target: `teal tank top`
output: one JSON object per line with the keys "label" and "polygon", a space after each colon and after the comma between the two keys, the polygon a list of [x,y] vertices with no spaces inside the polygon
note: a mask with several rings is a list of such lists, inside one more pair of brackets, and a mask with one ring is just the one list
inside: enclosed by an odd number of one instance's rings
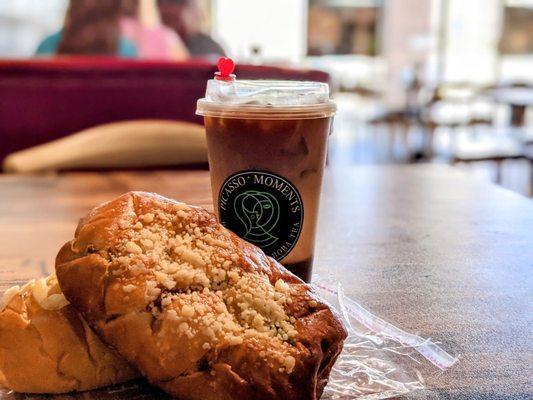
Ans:
{"label": "teal tank top", "polygon": [[[35,54],[39,56],[52,55],[56,54],[57,48],[60,41],[61,41],[62,35],[61,31],[60,31],[45,38],[39,45],[37,49]],[[129,58],[133,58],[137,57],[137,51],[136,47],[134,43],[124,38],[120,38],[119,42],[119,46],[117,56],[122,57]]]}

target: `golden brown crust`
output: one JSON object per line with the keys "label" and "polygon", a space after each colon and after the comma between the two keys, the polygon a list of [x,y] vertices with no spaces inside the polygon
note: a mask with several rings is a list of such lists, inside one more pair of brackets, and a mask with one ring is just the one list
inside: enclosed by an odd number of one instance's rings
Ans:
{"label": "golden brown crust", "polygon": [[3,374],[1,370],[0,371],[0,388],[3,387],[4,387],[9,389],[8,385],[7,380]]}
{"label": "golden brown crust", "polygon": [[[18,392],[35,393],[64,393],[74,391],[82,391],[123,382],[138,376],[138,372],[114,351],[105,346],[73,307],[61,302],[61,295],[54,277],[50,277],[46,280],[32,281],[21,289],[12,288],[8,299],[0,308],[0,369],[3,375],[3,385]],[[40,296],[35,287],[40,284],[42,288]],[[55,305],[49,301],[51,295],[55,297]]]}
{"label": "golden brown crust", "polygon": [[56,270],[61,287],[67,299],[77,308],[103,339],[143,373],[152,382],[173,395],[185,400],[234,399],[319,399],[331,368],[342,347],[346,332],[330,308],[314,295],[309,287],[256,247],[244,241],[218,224],[214,216],[204,210],[148,193],[131,192],[95,209],[80,222],[73,240],[63,246],[56,259]]}

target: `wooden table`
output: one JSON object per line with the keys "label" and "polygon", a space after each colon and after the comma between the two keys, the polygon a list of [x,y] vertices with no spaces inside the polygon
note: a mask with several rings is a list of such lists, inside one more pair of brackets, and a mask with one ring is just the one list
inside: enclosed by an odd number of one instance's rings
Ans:
{"label": "wooden table", "polygon": [[[376,314],[404,329],[441,342],[444,349],[461,356],[461,362],[444,374],[430,372],[427,378],[428,392],[407,398],[453,399],[524,399],[533,397],[533,323],[533,203],[527,199],[492,185],[477,181],[448,167],[425,166],[369,167],[330,171],[326,174],[317,243],[316,271],[321,274],[330,274],[343,282],[348,293]],[[0,292],[11,285],[52,272],[55,253],[72,235],[79,217],[95,205],[128,190],[147,190],[211,208],[208,173],[200,172],[170,172],[83,174],[35,177],[4,176],[0,178]]]}

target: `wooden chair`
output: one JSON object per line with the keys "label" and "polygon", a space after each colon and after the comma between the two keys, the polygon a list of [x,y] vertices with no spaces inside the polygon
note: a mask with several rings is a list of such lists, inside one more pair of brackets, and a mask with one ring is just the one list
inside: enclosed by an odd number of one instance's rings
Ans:
{"label": "wooden chair", "polygon": [[476,105],[487,102],[486,98],[481,94],[479,88],[468,84],[453,84],[435,88],[432,94],[424,106],[421,117],[426,146],[423,149],[428,158],[433,157],[433,149],[437,129],[448,134],[449,139],[449,149],[441,149],[438,155],[448,159],[453,159],[457,137],[466,134],[473,138],[477,137],[479,133],[492,127],[494,123],[493,117],[494,111],[492,102],[485,106],[486,110],[482,112],[476,109]]}
{"label": "wooden chair", "polygon": [[533,198],[533,133],[530,131],[524,135],[522,139],[523,144],[525,149],[525,153],[526,157],[529,162],[529,196]]}
{"label": "wooden chair", "polygon": [[395,154],[395,143],[397,138],[399,138],[403,148],[403,153],[409,153],[408,144],[408,133],[413,124],[413,120],[406,109],[390,109],[374,117],[367,121],[368,126],[374,131],[374,137],[380,131],[386,132],[387,142],[386,146],[389,157],[390,157],[396,161],[398,160]]}
{"label": "wooden chair", "polygon": [[204,127],[200,125],[186,122],[158,120],[140,120],[113,123],[97,126],[45,144],[13,153],[4,159],[3,170],[8,173],[31,173],[49,171],[101,169],[142,168],[199,164],[207,165],[207,150]]}
{"label": "wooden chair", "polygon": [[495,163],[496,167],[496,175],[495,180],[497,184],[502,184],[502,163],[508,160],[520,160],[527,159],[526,151],[524,146],[518,138],[506,132],[500,133],[491,132],[487,135],[472,137],[455,144],[451,151],[451,157],[450,159],[452,164],[467,163],[490,162]]}
{"label": "wooden chair", "polygon": [[[467,164],[483,162],[490,162],[496,165],[495,183],[502,184],[502,167],[504,162],[511,160],[523,160],[527,159],[526,149],[520,135],[517,134],[516,129],[511,126],[501,129],[495,129],[492,115],[478,115],[472,111],[465,122],[461,126],[455,127],[454,141],[452,143],[449,150],[448,158],[452,164],[466,163]],[[483,100],[491,105],[492,114],[494,112],[495,103],[492,97],[486,95],[493,89],[490,87],[482,87],[473,91],[467,102],[472,104],[478,100]],[[462,138],[458,137],[463,134]]]}

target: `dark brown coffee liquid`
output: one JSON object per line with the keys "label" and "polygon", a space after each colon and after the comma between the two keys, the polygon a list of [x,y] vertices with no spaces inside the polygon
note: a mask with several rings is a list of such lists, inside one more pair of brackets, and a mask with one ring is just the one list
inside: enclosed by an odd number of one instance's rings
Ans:
{"label": "dark brown coffee liquid", "polygon": [[304,282],[309,283],[311,282],[312,270],[313,262],[313,258],[306,259],[307,260],[290,264],[286,263],[282,263],[284,267],[304,281]]}
{"label": "dark brown coffee liquid", "polygon": [[[226,213],[222,218],[230,230],[233,224],[227,222],[232,220],[235,226],[233,230],[252,243],[260,247],[269,255],[277,259],[291,271],[306,282],[310,281],[321,186],[326,154],[326,146],[332,118],[271,120],[205,117],[211,180],[215,210],[220,221],[222,212]],[[275,205],[280,211],[278,217],[270,219],[283,225],[272,230],[268,225],[254,223],[262,216],[269,216]],[[297,227],[292,217],[301,209],[304,221]],[[254,199],[253,207],[243,201],[244,195]],[[290,210],[283,204],[289,197],[293,199]],[[298,196],[292,194],[297,192],[303,204],[292,203]],[[273,183],[267,185],[267,174],[272,174]],[[261,210],[258,214],[252,214],[250,210]],[[263,204],[268,204],[267,208],[262,208]]]}

